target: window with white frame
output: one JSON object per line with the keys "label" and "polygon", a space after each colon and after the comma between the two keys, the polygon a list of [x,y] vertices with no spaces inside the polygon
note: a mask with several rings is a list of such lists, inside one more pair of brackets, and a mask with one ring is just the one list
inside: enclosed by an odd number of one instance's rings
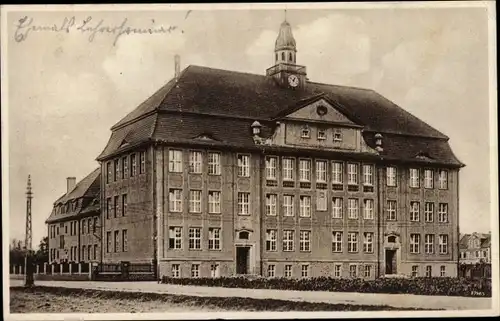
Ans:
{"label": "window with white frame", "polygon": [[119,159],[115,159],[114,162],[114,171],[115,169],[114,176],[114,181],[118,181],[117,180],[120,176],[120,164]]}
{"label": "window with white frame", "polygon": [[250,197],[250,193],[244,192],[239,192],[238,195],[238,214],[243,215],[249,215]]}
{"label": "window with white frame", "polygon": [[438,179],[439,189],[448,189],[448,171],[446,170],[440,170],[439,172]]}
{"label": "window with white frame", "polygon": [[300,217],[311,217],[311,197],[302,195],[301,197],[300,195],[300,211],[299,213]]}
{"label": "window with white frame", "polygon": [[319,211],[326,211],[327,209],[327,192],[325,191],[318,190],[316,194],[316,210]]}
{"label": "window with white frame", "polygon": [[333,231],[332,234],[332,252],[338,253],[342,252],[343,234],[343,232],[337,231]]}
{"label": "window with white frame", "polygon": [[420,253],[420,234],[410,234],[410,253],[417,254],[415,253]]}
{"label": "window with white frame", "polygon": [[448,221],[448,204],[446,203],[439,203],[438,208],[438,222],[443,223],[449,222]]}
{"label": "window with white frame", "polygon": [[283,202],[284,216],[294,216],[294,196],[292,195],[284,195],[283,198]]}
{"label": "window with white frame", "polygon": [[372,199],[365,199],[364,202],[364,206],[363,210],[364,214],[364,219],[373,219],[374,217],[374,200]]}
{"label": "window with white frame", "polygon": [[181,249],[182,247],[182,227],[170,227],[169,230],[169,248],[172,249]]}
{"label": "window with white frame", "polygon": [[425,202],[424,209],[424,214],[426,223],[427,222],[433,222],[434,216],[434,203],[430,202]]}
{"label": "window with white frame", "polygon": [[190,197],[189,208],[189,212],[192,213],[200,213],[201,211],[201,190],[190,190],[189,199]]}
{"label": "window with white frame", "polygon": [[372,266],[370,265],[365,265],[364,268],[364,277],[367,278],[371,277]]}
{"label": "window with white frame", "polygon": [[202,152],[198,151],[191,151],[190,154],[190,173],[194,173],[198,174],[202,173]]}
{"label": "window with white frame", "polygon": [[180,189],[170,189],[169,196],[169,208],[170,212],[182,212],[182,190]]}
{"label": "window with white frame", "polygon": [[292,230],[284,230],[283,233],[283,251],[287,252],[292,251],[294,251],[294,231]]}
{"label": "window with white frame", "polygon": [[267,194],[266,197],[266,215],[272,216],[276,216],[277,214],[277,195],[275,194]]}
{"label": "window with white frame", "polygon": [[311,179],[311,160],[305,159],[300,159],[299,162],[299,180],[309,182]]}
{"label": "window with white frame", "polygon": [[287,181],[294,180],[294,159],[292,158],[283,158],[282,162],[283,176],[283,180],[289,180]]}
{"label": "window with white frame", "polygon": [[309,265],[307,264],[302,264],[301,267],[301,277],[308,277],[309,275]]}
{"label": "window with white frame", "polygon": [[396,183],[397,171],[396,167],[387,167],[386,170],[386,182],[387,186],[396,186]]}
{"label": "window with white frame", "polygon": [[335,184],[343,184],[343,167],[341,162],[332,162],[332,182]]}
{"label": "window with white frame", "polygon": [[410,204],[410,221],[419,221],[420,205],[420,203],[415,201],[411,201]]}
{"label": "window with white frame", "polygon": [[273,229],[268,229],[266,232],[266,251],[276,251],[277,249],[277,230]]}
{"label": "window with white frame", "polygon": [[325,140],[326,138],[326,131],[323,129],[318,129],[317,135],[317,139],[320,140]]}
{"label": "window with white frame", "polygon": [[220,271],[219,264],[211,264],[211,268],[210,269],[211,273],[211,277],[213,278],[217,278],[220,277]]}
{"label": "window with white frame", "polygon": [[363,166],[363,183],[364,185],[373,186],[374,182],[373,167],[373,165],[365,164]]}
{"label": "window with white frame", "polygon": [[201,249],[201,228],[189,228],[189,235],[188,233],[189,239],[189,249]]}
{"label": "window with white frame", "polygon": [[432,266],[428,265],[427,267],[426,265],[426,277],[432,277]]}
{"label": "window with white frame", "polygon": [[106,167],[107,168],[106,183],[110,183],[112,175],[113,175],[112,166],[111,162],[107,162]]}
{"label": "window with white frame", "polygon": [[424,188],[431,189],[433,188],[434,182],[434,175],[433,170],[429,169],[425,169],[424,172]]}
{"label": "window with white frame", "polygon": [[208,194],[208,207],[209,213],[220,213],[221,211],[221,192],[219,191],[209,191]]}
{"label": "window with white frame", "polygon": [[342,264],[334,264],[334,277],[336,278],[340,278],[342,275]]}
{"label": "window with white frame", "polygon": [[412,267],[411,276],[414,277],[418,277],[418,265],[413,265]]}
{"label": "window with white frame", "polygon": [[209,152],[208,155],[208,174],[211,175],[220,175],[221,173],[221,154],[217,152]]}
{"label": "window with white frame", "polygon": [[430,254],[434,253],[434,235],[432,234],[426,234],[425,236],[424,245],[424,249],[426,254]]}
{"label": "window with white frame", "polygon": [[292,265],[285,265],[284,268],[284,277],[292,277]]}
{"label": "window with white frame", "polygon": [[352,253],[357,252],[358,252],[358,233],[356,232],[349,232],[348,235],[348,252]]}
{"label": "window with white frame", "polygon": [[397,202],[394,200],[388,200],[387,203],[387,217],[386,215],[387,220],[396,220],[397,218]]}
{"label": "window with white frame", "polygon": [[341,219],[343,216],[343,199],[340,197],[333,197],[332,200],[332,217],[335,218]]}
{"label": "window with white frame", "polygon": [[250,175],[250,156],[248,155],[238,155],[238,176],[243,177],[249,177]]}
{"label": "window with white frame", "polygon": [[349,267],[349,273],[351,278],[357,278],[357,272],[358,266],[355,264],[350,264]]}
{"label": "window with white frame", "polygon": [[139,173],[141,174],[145,173],[145,169],[146,153],[145,151],[141,151],[139,155],[140,156],[140,160]]}
{"label": "window with white frame", "polygon": [[273,264],[269,264],[267,267],[267,276],[270,277],[275,277],[276,266]]}
{"label": "window with white frame", "polygon": [[358,183],[358,164],[350,163],[348,163],[348,184],[351,185],[357,185]]}
{"label": "window with white frame", "polygon": [[306,125],[307,126],[303,126],[301,132],[301,137],[304,138],[310,138],[310,130],[308,126]]}
{"label": "window with white frame", "polygon": [[277,180],[277,157],[266,157],[266,179],[269,180]]}
{"label": "window with white frame", "polygon": [[448,235],[444,234],[440,234],[442,235],[439,235],[439,254],[448,254]]}
{"label": "window with white frame", "polygon": [[351,219],[358,219],[359,215],[359,203],[358,199],[350,198],[348,200],[348,218]]}
{"label": "window with white frame", "polygon": [[309,252],[311,249],[310,245],[311,239],[311,231],[300,231],[300,235],[299,242],[300,247],[299,247],[301,252]]}
{"label": "window with white frame", "polygon": [[209,237],[208,246],[209,250],[220,250],[221,248],[221,243],[220,236],[221,238],[220,228],[209,228]]}
{"label": "window with white frame", "polygon": [[128,177],[128,157],[123,157],[122,160],[122,178],[124,179]]}
{"label": "window with white frame", "polygon": [[180,276],[180,264],[172,264],[171,269],[171,276],[174,278],[179,278]]}
{"label": "window with white frame", "polygon": [[341,129],[337,128],[338,129],[334,129],[333,140],[334,143],[338,143],[342,142],[342,133]]}
{"label": "window with white frame", "polygon": [[200,265],[198,264],[192,264],[191,267],[191,277],[196,278],[200,276]]}
{"label": "window with white frame", "polygon": [[136,176],[137,171],[137,167],[136,154],[131,154],[130,157],[131,169],[130,176],[132,177]]}
{"label": "window with white frame", "polygon": [[169,172],[182,172],[182,151],[180,150],[174,150],[170,149],[169,152]]}
{"label": "window with white frame", "polygon": [[327,182],[327,162],[322,160],[317,160],[316,163],[316,182],[323,183]]}
{"label": "window with white frame", "polygon": [[440,265],[440,275],[441,277],[445,277],[446,275],[446,268],[443,264],[441,267]]}
{"label": "window with white frame", "polygon": [[374,234],[371,232],[364,232],[363,247],[363,251],[366,253],[373,253],[374,243]]}
{"label": "window with white frame", "polygon": [[420,186],[419,181],[419,169],[412,168],[411,167],[409,171],[410,173],[410,187],[414,188],[418,188]]}

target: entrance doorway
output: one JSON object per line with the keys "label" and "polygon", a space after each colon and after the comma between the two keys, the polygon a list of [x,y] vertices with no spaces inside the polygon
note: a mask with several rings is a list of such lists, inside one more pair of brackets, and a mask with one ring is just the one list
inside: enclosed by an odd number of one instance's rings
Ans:
{"label": "entrance doorway", "polygon": [[242,247],[238,246],[237,248],[236,246],[236,273],[239,274],[248,274],[249,256],[250,251],[250,247]]}
{"label": "entrance doorway", "polygon": [[397,272],[397,261],[396,250],[392,250],[386,249],[385,256],[385,274],[396,274]]}

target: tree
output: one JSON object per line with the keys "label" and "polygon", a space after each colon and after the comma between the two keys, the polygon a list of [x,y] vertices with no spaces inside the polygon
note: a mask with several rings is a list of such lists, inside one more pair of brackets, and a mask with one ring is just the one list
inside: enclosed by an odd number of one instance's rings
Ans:
{"label": "tree", "polygon": [[48,237],[46,236],[41,239],[38,249],[35,253],[35,260],[36,264],[42,264],[49,261],[49,260]]}
{"label": "tree", "polygon": [[13,239],[11,244],[10,245],[9,252],[10,264],[13,265],[24,265],[25,251],[23,247],[22,241],[20,240]]}

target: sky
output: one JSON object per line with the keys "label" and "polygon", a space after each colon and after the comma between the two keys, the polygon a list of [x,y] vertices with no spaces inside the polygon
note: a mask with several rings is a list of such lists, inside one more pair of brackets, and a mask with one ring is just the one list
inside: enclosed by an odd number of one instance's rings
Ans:
{"label": "sky", "polygon": [[[66,192],[66,176],[76,176],[77,182],[99,166],[95,159],[105,146],[111,134],[110,128],[174,76],[174,54],[181,55],[181,70],[190,64],[262,74],[273,64],[273,49],[279,26],[284,18],[284,10],[194,10],[190,12],[178,8],[174,10],[65,11],[9,12],[6,21],[8,100],[9,193],[10,207],[7,214],[10,220],[10,238],[24,238],[27,176],[31,175],[34,195],[33,204],[33,246],[48,233],[44,221],[50,214],[53,202]],[[313,81],[373,89],[450,137],[450,143],[456,155],[466,166],[460,173],[460,232],[486,232],[490,230],[490,141],[489,136],[488,43],[487,12],[485,8],[391,9],[289,9],[286,18],[292,26],[298,49],[296,63],[307,66],[309,80]],[[23,16],[34,19],[32,25],[61,25],[65,17],[74,17],[78,24],[88,17],[93,17],[87,26],[96,25],[102,18],[104,26],[119,26],[126,18],[128,26],[140,28],[177,26],[171,33],[121,35],[115,44],[115,34],[98,33],[90,40],[90,32],[82,32],[73,28],[68,32],[33,31],[21,42],[15,40],[16,27]],[[5,120],[2,116],[2,131],[5,127]]]}

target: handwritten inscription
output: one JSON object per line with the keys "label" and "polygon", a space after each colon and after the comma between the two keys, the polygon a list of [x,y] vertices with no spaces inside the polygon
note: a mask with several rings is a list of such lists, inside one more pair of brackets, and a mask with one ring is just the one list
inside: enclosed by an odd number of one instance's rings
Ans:
{"label": "handwritten inscription", "polygon": [[88,16],[82,21],[77,21],[75,17],[65,17],[61,22],[48,25],[39,25],[35,24],[33,18],[26,16],[18,20],[14,34],[14,38],[16,42],[24,42],[32,32],[40,32],[69,33],[75,31],[83,34],[88,35],[88,41],[92,43],[98,34],[110,34],[114,35],[113,47],[115,46],[119,38],[124,35],[137,34],[148,34],[171,33],[181,29],[176,26],[171,26],[165,27],[161,26],[145,28],[135,28],[128,25],[128,20],[126,17],[119,25],[107,25],[103,19],[99,20],[94,20],[92,16]]}

